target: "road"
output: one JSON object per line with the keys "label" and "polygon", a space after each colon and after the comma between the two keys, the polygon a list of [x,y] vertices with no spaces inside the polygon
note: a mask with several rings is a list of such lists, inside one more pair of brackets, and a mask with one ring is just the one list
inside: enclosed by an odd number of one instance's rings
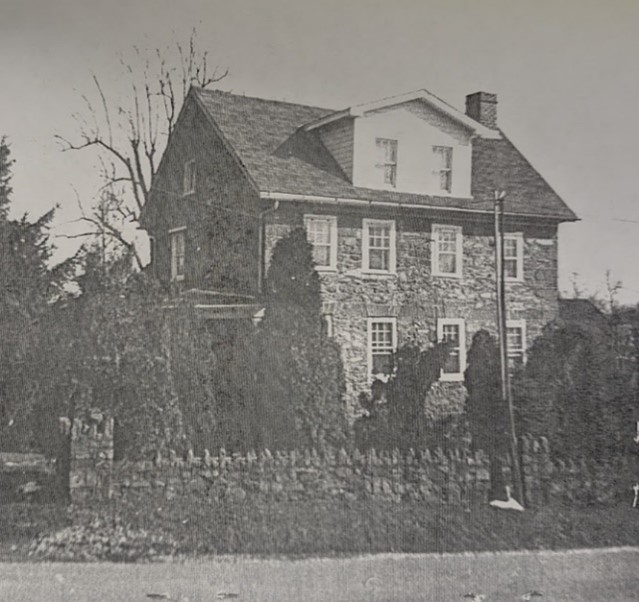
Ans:
{"label": "road", "polygon": [[230,557],[190,561],[146,564],[0,563],[0,600],[13,602],[138,601],[161,599],[187,602],[201,602],[225,599],[256,602],[395,601],[446,601],[463,600],[463,595],[470,591],[485,595],[485,602],[516,601],[527,591],[539,590],[544,596],[532,599],[539,602],[624,601],[639,600],[639,548],[588,551],[449,555],[384,555],[334,559],[257,559]]}

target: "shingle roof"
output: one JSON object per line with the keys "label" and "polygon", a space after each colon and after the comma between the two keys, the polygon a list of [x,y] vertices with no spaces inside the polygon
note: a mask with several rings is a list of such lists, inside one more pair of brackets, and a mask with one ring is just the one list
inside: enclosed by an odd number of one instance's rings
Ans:
{"label": "shingle roof", "polygon": [[330,114],[333,110],[284,102],[247,97],[226,92],[193,88],[193,92],[203,108],[214,121],[261,192],[322,196],[418,205],[440,209],[492,210],[494,191],[499,188],[507,191],[505,211],[513,214],[539,216],[560,221],[576,220],[576,216],[506,137],[496,140],[476,138],[473,142],[471,191],[473,199],[433,196],[372,189],[353,186],[321,141],[316,131],[305,132],[300,127]]}

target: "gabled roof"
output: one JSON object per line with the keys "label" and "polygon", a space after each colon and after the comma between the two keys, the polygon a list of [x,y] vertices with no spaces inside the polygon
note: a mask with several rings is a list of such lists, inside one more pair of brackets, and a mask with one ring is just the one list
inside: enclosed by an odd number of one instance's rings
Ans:
{"label": "gabled roof", "polygon": [[477,135],[488,138],[500,138],[499,132],[483,125],[459,111],[441,99],[424,89],[353,106],[344,110],[331,113],[304,126],[304,130],[310,131],[344,118],[362,116],[369,112],[391,107],[416,100],[421,100]]}
{"label": "gabled roof", "polygon": [[242,96],[220,91],[192,88],[191,93],[215,124],[264,197],[271,195],[308,196],[359,202],[376,202],[391,205],[406,205],[426,208],[487,213],[492,211],[495,189],[507,191],[505,210],[507,214],[544,218],[556,221],[572,221],[578,218],[504,135],[497,139],[473,138],[472,199],[415,194],[358,187],[352,184],[322,142],[316,129],[308,126],[336,113],[329,109]]}

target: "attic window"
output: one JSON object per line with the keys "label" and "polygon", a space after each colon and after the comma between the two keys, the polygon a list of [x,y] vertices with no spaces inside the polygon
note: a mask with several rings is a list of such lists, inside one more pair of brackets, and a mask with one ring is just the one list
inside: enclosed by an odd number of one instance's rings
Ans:
{"label": "attic window", "polygon": [[376,168],[382,173],[382,182],[393,187],[396,187],[397,163],[397,140],[380,138],[376,138],[377,156]]}
{"label": "attic window", "polygon": [[194,193],[196,189],[196,164],[195,160],[189,160],[184,165],[183,190],[184,194]]}
{"label": "attic window", "polygon": [[433,173],[435,177],[437,191],[438,190],[450,193],[452,189],[452,147],[434,146],[433,151],[435,159],[435,169]]}

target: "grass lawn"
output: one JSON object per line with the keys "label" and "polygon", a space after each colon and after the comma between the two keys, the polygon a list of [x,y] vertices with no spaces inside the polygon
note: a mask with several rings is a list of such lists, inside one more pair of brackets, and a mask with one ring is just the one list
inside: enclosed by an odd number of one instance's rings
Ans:
{"label": "grass lawn", "polygon": [[480,506],[468,511],[451,506],[429,506],[413,502],[397,503],[376,501],[286,502],[266,504],[248,500],[230,505],[177,498],[169,501],[159,496],[136,503],[131,500],[117,500],[66,510],[60,507],[12,505],[4,506],[0,523],[0,550],[3,559],[22,558],[37,534],[48,534],[32,558],[55,560],[125,560],[152,559],[164,556],[199,557],[215,554],[245,554],[257,556],[343,556],[378,553],[438,553],[473,551],[546,550],[639,545],[639,513],[628,504],[596,507],[551,506],[520,513],[496,510],[488,506]]}

